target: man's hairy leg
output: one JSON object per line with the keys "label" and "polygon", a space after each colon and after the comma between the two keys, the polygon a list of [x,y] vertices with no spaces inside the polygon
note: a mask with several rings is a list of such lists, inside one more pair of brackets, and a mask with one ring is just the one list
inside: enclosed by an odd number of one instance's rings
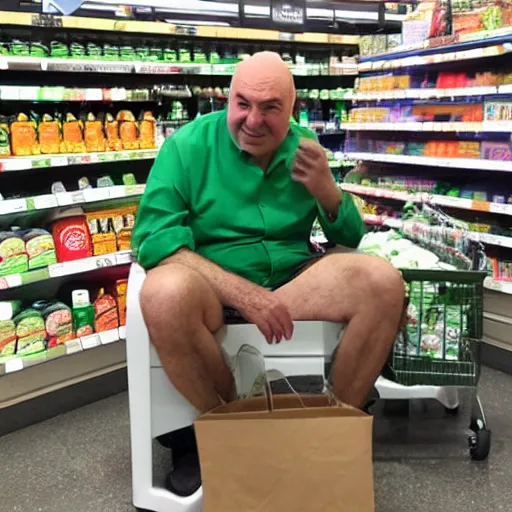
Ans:
{"label": "man's hairy leg", "polygon": [[226,364],[213,333],[223,325],[222,305],[209,283],[198,273],[186,266],[170,262],[149,271],[141,291],[141,307],[151,340],[157,351],[163,366],[169,378],[184,397],[203,414],[221,404],[219,396],[228,401],[234,397],[234,381],[231,372]]}
{"label": "man's hairy leg", "polygon": [[274,292],[279,299],[287,306],[294,320],[319,320],[348,323],[332,369],[334,393],[344,402],[357,407],[362,407],[368,394],[384,365],[398,331],[404,304],[404,288],[401,275],[383,259],[369,256],[348,254],[332,254],[324,257],[290,282]]}

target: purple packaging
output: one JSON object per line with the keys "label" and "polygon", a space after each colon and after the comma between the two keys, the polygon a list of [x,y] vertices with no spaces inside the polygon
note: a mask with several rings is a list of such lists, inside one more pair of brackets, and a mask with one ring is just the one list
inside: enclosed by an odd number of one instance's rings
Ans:
{"label": "purple packaging", "polygon": [[485,159],[495,160],[502,161],[512,161],[512,147],[509,143],[501,142],[484,141],[481,145],[481,157]]}

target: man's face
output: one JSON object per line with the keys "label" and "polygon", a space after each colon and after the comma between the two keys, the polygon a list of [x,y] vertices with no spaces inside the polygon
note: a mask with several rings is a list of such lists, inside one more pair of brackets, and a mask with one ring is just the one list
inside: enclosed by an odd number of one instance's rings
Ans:
{"label": "man's face", "polygon": [[292,109],[293,95],[292,87],[283,87],[271,80],[256,80],[252,81],[236,80],[232,85],[227,119],[229,131],[239,147],[255,157],[269,156],[273,154],[284,140],[289,130],[289,122]]}

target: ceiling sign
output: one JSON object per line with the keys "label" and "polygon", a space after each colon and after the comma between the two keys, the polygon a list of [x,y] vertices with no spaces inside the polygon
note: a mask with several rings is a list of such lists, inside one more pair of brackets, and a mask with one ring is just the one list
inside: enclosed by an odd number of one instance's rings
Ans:
{"label": "ceiling sign", "polygon": [[272,0],[271,5],[271,18],[273,23],[283,29],[291,31],[303,31],[306,19],[306,0]]}

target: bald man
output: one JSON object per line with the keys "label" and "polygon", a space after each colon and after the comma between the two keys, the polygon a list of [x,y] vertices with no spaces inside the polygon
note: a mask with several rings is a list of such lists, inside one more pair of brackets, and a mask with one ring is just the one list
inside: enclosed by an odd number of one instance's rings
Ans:
{"label": "bald man", "polygon": [[[382,259],[352,254],[317,254],[309,243],[312,224],[317,216],[329,242],[356,248],[366,229],[351,196],[338,190],[324,151],[311,131],[290,121],[296,93],[290,71],[277,54],[263,51],[238,64],[233,77],[227,111],[212,113],[187,124],[165,142],[155,162],[137,216],[133,239],[134,253],[148,273],[141,294],[141,306],[148,330],[168,377],[185,398],[202,413],[235,398],[233,378],[214,336],[225,321],[226,307],[236,311],[249,322],[255,324],[269,343],[291,339],[295,320],[323,320],[348,324],[332,370],[333,390],[342,401],[361,408],[388,356],[398,329],[404,301],[404,288],[400,274]],[[192,494],[200,485],[200,471],[192,431],[185,430],[173,436],[173,469],[167,481],[169,489],[181,495]]]}

